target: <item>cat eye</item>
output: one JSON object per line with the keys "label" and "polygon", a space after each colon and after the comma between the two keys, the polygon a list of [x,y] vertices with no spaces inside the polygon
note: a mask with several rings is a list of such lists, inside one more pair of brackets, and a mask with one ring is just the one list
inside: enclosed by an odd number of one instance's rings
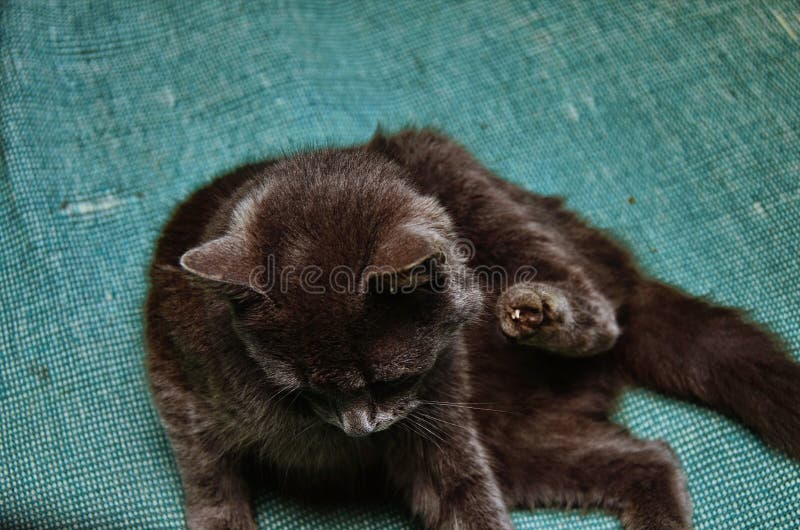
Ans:
{"label": "cat eye", "polygon": [[391,296],[411,294],[416,292],[429,293],[438,293],[443,291],[448,283],[447,275],[438,267],[439,261],[433,258],[418,265],[411,270],[398,273],[390,273],[374,276],[369,283],[369,291],[374,294]]}
{"label": "cat eye", "polygon": [[388,397],[406,392],[412,389],[420,379],[418,375],[408,375],[396,379],[374,382],[369,387],[370,392],[375,398]]}

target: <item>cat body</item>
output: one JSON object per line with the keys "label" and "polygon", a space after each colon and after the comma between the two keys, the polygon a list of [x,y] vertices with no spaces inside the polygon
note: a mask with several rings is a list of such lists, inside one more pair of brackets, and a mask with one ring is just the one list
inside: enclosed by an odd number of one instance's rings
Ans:
{"label": "cat body", "polygon": [[[455,143],[432,132],[409,130],[389,137],[378,134],[368,145],[311,153],[241,168],[200,189],[176,211],[160,238],[151,270],[151,289],[147,304],[147,365],[154,398],[177,457],[187,500],[187,523],[190,528],[253,528],[249,487],[258,480],[305,497],[328,499],[372,494],[400,497],[427,528],[512,528],[507,510],[512,507],[563,506],[599,507],[616,513],[630,529],[689,528],[691,509],[679,463],[664,442],[635,439],[607,419],[623,386],[632,383],[706,404],[741,420],[771,444],[800,458],[800,369],[773,339],[731,309],[716,307],[642,276],[627,251],[562,207],[561,199],[534,195],[495,177]],[[428,282],[439,275],[447,278],[444,290]],[[393,289],[378,289],[379,280],[388,279]],[[491,274],[476,282],[476,270]]]}

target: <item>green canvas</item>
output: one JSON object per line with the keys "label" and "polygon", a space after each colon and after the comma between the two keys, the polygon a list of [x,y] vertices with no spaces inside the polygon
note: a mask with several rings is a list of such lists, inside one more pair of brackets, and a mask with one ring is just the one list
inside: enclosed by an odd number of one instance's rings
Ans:
{"label": "green canvas", "polygon": [[[192,190],[238,164],[309,147],[364,142],[379,123],[389,131],[407,124],[435,126],[455,137],[504,178],[541,193],[566,195],[570,206],[625,240],[653,275],[724,303],[741,306],[786,338],[795,357],[800,349],[800,5],[790,1],[580,2],[323,2],[172,2],[159,0],[7,1],[0,4],[0,310],[0,528],[177,528],[183,523],[183,500],[175,464],[148,393],[143,369],[142,304],[146,289],[145,273],[154,240],[172,208]],[[697,528],[797,528],[800,520],[800,465],[769,449],[745,429],[715,413],[642,390],[627,392],[615,418],[641,437],[666,439],[675,449],[687,473]],[[411,524],[399,505],[320,509],[267,492],[256,499],[257,521],[262,528],[407,528]],[[518,529],[619,528],[617,520],[604,514],[545,510],[513,514]]]}

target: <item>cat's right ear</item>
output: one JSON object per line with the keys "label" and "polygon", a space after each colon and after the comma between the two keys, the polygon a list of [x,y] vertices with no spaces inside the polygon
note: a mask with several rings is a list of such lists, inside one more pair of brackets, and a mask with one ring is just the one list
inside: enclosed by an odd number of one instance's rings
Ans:
{"label": "cat's right ear", "polygon": [[185,270],[203,278],[219,282],[243,286],[252,288],[251,279],[254,269],[249,264],[248,254],[245,247],[243,239],[230,235],[226,235],[203,244],[184,253],[180,259],[180,265]]}

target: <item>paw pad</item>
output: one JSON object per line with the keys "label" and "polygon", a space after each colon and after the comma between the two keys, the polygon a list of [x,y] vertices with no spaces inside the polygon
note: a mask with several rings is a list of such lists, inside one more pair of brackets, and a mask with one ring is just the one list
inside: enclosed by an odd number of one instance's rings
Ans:
{"label": "paw pad", "polygon": [[544,305],[538,296],[512,296],[500,301],[498,308],[498,315],[503,333],[510,338],[520,340],[532,335],[542,324],[546,318]]}
{"label": "paw pad", "polygon": [[520,307],[511,307],[508,315],[514,325],[519,328],[523,335],[530,332],[541,324],[543,320],[543,313],[540,308],[534,307],[520,306]]}

